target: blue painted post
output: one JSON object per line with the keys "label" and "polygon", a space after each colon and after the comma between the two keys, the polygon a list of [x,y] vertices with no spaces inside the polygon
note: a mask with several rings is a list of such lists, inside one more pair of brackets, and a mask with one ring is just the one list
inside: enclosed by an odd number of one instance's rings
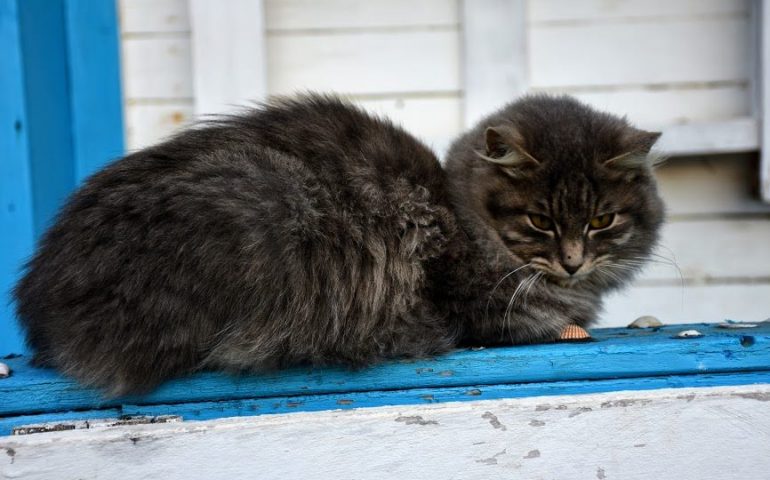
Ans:
{"label": "blue painted post", "polygon": [[17,279],[22,265],[32,252],[34,240],[44,232],[66,197],[81,180],[106,162],[123,154],[122,106],[116,5],[113,1],[63,0],[5,0],[0,3],[0,44],[4,48],[0,60],[0,257],[0,355],[21,351],[23,347],[14,316],[9,293]]}
{"label": "blue painted post", "polygon": [[20,261],[32,252],[34,237],[34,228],[30,173],[28,161],[29,149],[27,120],[24,102],[24,84],[18,6],[15,1],[1,1],[0,6],[0,43],[3,53],[0,57],[0,354],[18,350],[22,344],[21,337],[14,322],[12,308],[9,302],[9,292],[17,278]]}
{"label": "blue painted post", "polygon": [[124,138],[122,112],[122,98],[120,78],[119,36],[116,7],[116,1],[66,0],[66,25],[71,92],[70,93],[76,181],[80,181],[108,162],[122,156],[124,152]]}

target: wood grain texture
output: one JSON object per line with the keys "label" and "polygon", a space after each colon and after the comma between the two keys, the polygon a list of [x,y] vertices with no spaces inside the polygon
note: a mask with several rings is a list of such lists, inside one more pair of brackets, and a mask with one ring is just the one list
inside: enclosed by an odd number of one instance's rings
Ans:
{"label": "wood grain texture", "polygon": [[598,322],[598,327],[612,327],[626,325],[640,316],[651,315],[658,317],[665,324],[680,323],[719,322],[730,318],[758,322],[770,318],[770,282],[765,279],[759,281],[740,280],[730,283],[718,283],[707,285],[668,283],[661,282],[657,285],[638,285],[610,295],[605,302],[605,309]]}
{"label": "wood grain texture", "polygon": [[677,88],[667,87],[653,88],[637,85],[619,88],[585,92],[578,89],[573,90],[562,88],[557,89],[553,92],[569,94],[601,110],[610,112],[620,116],[627,115],[633,124],[646,129],[658,129],[666,126],[688,124],[700,122],[720,122],[725,120],[749,117],[751,112],[748,88],[742,85]]}
{"label": "wood grain texture", "polygon": [[194,108],[191,101],[179,101],[179,102],[160,104],[129,104],[125,106],[126,142],[128,150],[137,150],[158,142],[191,123],[194,118]]}
{"label": "wood grain texture", "polygon": [[365,2],[354,0],[325,0],[321,2],[312,0],[265,0],[266,23],[270,31],[360,29],[392,28],[438,26],[456,26],[458,22],[458,0],[423,0],[416,2],[409,0],[369,0]]}
{"label": "wood grain texture", "polygon": [[125,34],[189,33],[190,29],[188,10],[188,0],[117,0],[120,14],[120,23],[121,31]]}
{"label": "wood grain texture", "polygon": [[[594,341],[580,344],[566,343],[477,350],[463,350],[429,360],[393,362],[358,371],[335,369],[296,369],[255,376],[235,377],[217,373],[206,373],[168,382],[146,397],[105,400],[95,391],[81,387],[49,370],[35,369],[28,366],[24,358],[11,359],[7,362],[16,374],[0,382],[0,417],[110,408],[126,405],[139,405],[143,408],[153,405],[305,396],[364,392],[437,388],[464,388],[464,392],[482,385],[505,385],[570,381],[591,381],[623,378],[630,379],[652,376],[732,373],[767,370],[770,363],[770,322],[748,331],[726,330],[707,325],[697,326],[705,334],[702,338],[682,340],[672,338],[683,327],[672,325],[656,330],[609,329],[591,331]],[[751,344],[745,339],[751,335]]]}
{"label": "wood grain texture", "polygon": [[465,479],[530,478],[584,479],[589,478],[621,478],[626,479],[675,478],[683,480],[710,478],[763,478],[770,464],[765,452],[770,436],[770,417],[765,403],[770,396],[768,384],[748,387],[688,389],[546,397],[353,410],[341,412],[303,413],[223,420],[99,428],[2,438],[0,446],[7,453],[0,458],[0,470],[5,477],[37,479],[62,478],[118,479],[129,470],[133,479],[165,479],[178,474],[187,479],[251,478],[257,471],[262,479],[309,478],[326,479],[461,478]]}
{"label": "wood grain texture", "polygon": [[664,22],[590,24],[586,25],[532,26],[530,35],[531,85],[538,87],[569,86],[604,86],[634,84],[662,84],[680,82],[747,81],[749,71],[749,57],[737,53],[748,51],[748,19],[744,17],[686,19]]}
{"label": "wood grain texture", "polygon": [[195,111],[200,114],[210,114],[230,112],[249,102],[263,101],[267,94],[267,82],[263,2],[259,0],[229,0],[223,3],[206,0],[190,0],[193,80]]}
{"label": "wood grain texture", "polygon": [[657,148],[669,155],[680,155],[711,154],[741,152],[752,152],[758,150],[760,143],[759,123],[756,118],[747,117],[714,122],[701,122],[690,124],[670,125],[663,129],[663,135],[656,145]]}
{"label": "wood grain texture", "polygon": [[462,58],[464,101],[464,125],[470,128],[483,117],[500,108],[501,104],[526,93],[528,86],[528,51],[526,15],[526,0],[477,0],[463,2]]}
{"label": "wood grain texture", "polygon": [[0,237],[0,312],[0,352],[17,351],[23,344],[22,336],[16,324],[15,317],[8,293],[17,281],[19,272],[19,261],[32,253],[35,239],[35,221],[32,186],[32,174],[29,163],[30,143],[27,120],[27,107],[24,96],[25,86],[24,64],[20,34],[20,15],[18,2],[0,2],[0,43],[3,47],[3,53],[0,57],[0,158],[0,229],[3,233]]}
{"label": "wood grain texture", "polygon": [[122,42],[122,60],[124,96],[129,99],[143,98],[166,99],[193,98],[193,87],[190,39],[184,38],[124,38]]}
{"label": "wood grain texture", "polygon": [[632,21],[637,20],[660,21],[661,19],[683,17],[688,18],[708,15],[715,16],[725,16],[746,15],[749,9],[749,0],[678,0],[674,2],[667,0],[615,0],[611,1],[601,0],[529,0],[530,21],[535,22],[580,21],[599,21],[603,20],[620,21]]}
{"label": "wood grain texture", "polygon": [[330,35],[305,34],[287,35],[268,35],[267,43],[268,61],[268,90],[270,94],[285,94],[306,90],[334,91],[351,94],[359,94],[413,92],[455,92],[460,91],[459,34],[457,30],[346,33]]}

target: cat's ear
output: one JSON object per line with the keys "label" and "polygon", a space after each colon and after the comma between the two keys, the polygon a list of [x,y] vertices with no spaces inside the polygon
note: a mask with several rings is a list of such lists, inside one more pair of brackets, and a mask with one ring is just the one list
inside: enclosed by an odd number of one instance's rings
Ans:
{"label": "cat's ear", "polygon": [[661,132],[650,132],[633,128],[629,128],[623,135],[621,139],[621,148],[624,153],[603,161],[603,165],[609,167],[627,169],[639,169],[652,168],[661,162],[661,157],[650,153],[653,146],[661,136]]}
{"label": "cat's ear", "polygon": [[505,167],[507,171],[519,171],[526,168],[538,166],[540,162],[527,152],[524,147],[524,139],[515,128],[508,126],[501,126],[499,127],[490,127],[485,130],[485,152],[476,152],[478,156],[485,160],[500,166]]}

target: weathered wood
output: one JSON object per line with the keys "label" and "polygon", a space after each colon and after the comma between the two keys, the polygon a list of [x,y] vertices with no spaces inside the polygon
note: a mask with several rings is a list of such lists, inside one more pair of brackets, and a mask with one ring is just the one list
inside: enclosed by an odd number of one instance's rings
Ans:
{"label": "weathered wood", "polygon": [[387,32],[344,33],[323,35],[317,34],[268,35],[268,90],[270,94],[287,94],[305,90],[336,91],[343,93],[356,94],[419,92],[456,92],[460,90],[459,34],[456,28],[447,29]]}
{"label": "weathered wood", "polygon": [[325,0],[321,2],[314,0],[265,0],[266,23],[270,31],[322,30],[404,28],[447,26],[456,26],[458,22],[458,0],[423,0],[416,2],[409,0],[369,0],[365,2],[354,0]]}
{"label": "weathered wood", "polygon": [[749,8],[749,0],[679,0],[672,2],[668,0],[618,0],[610,2],[603,0],[531,0],[529,4],[531,22],[578,22],[601,21],[635,21],[642,20],[659,21],[667,19],[683,17],[688,18],[706,16],[726,16],[745,15]]}
{"label": "weathered wood", "polygon": [[768,118],[770,114],[770,2],[762,0],[758,9],[760,20],[759,51],[759,86],[761,105],[762,126],[760,134],[761,142],[759,182],[760,180],[760,192],[764,202],[770,202],[770,122]]}
{"label": "weathered wood", "polygon": [[759,122],[753,118],[747,117],[717,122],[703,122],[688,124],[666,126],[663,130],[663,135],[655,147],[669,155],[683,155],[724,153],[757,151],[760,143],[759,134]]}
{"label": "weathered wood", "polygon": [[688,284],[682,285],[678,281],[666,282],[656,286],[650,284],[634,286],[622,291],[609,295],[605,302],[604,312],[600,316],[598,327],[612,327],[626,324],[640,316],[651,315],[658,317],[665,323],[685,323],[720,322],[727,318],[739,318],[745,321],[762,321],[769,316],[770,283],[765,278],[756,280],[740,279],[722,283],[718,281],[708,285]]}
{"label": "weathered wood", "polygon": [[678,82],[748,82],[748,56],[738,53],[748,51],[748,17],[723,17],[623,23],[612,22],[589,24],[551,25],[533,25],[530,29],[531,84],[536,87],[569,86],[597,86],[659,84]]}
{"label": "weathered wood", "polygon": [[148,34],[189,33],[190,27],[187,4],[187,0],[119,0],[118,4],[120,9],[121,29],[124,34]]}
{"label": "weathered wood", "polygon": [[172,37],[146,38],[124,38],[122,42],[122,61],[124,94],[127,99],[143,98],[160,99],[177,99],[184,98],[191,99],[193,95],[191,53],[189,37],[184,36],[179,38]]}
{"label": "weathered wood", "polygon": [[537,345],[479,350],[463,350],[429,360],[393,362],[358,371],[334,369],[297,369],[256,376],[235,377],[216,373],[205,373],[169,382],[151,394],[140,398],[105,400],[94,390],[83,388],[51,371],[31,368],[23,358],[7,360],[15,374],[0,382],[0,416],[25,415],[39,413],[111,408],[122,405],[151,405],[333,394],[342,394],[422,388],[476,388],[480,385],[509,385],[525,383],[571,381],[575,380],[590,381],[609,379],[661,376],[770,370],[770,322],[748,330],[727,330],[708,325],[697,326],[705,334],[702,338],[682,340],[672,338],[683,328],[675,325],[653,330],[606,329],[593,331],[594,341],[589,343]]}
{"label": "weathered wood", "polygon": [[225,2],[212,2],[208,0],[190,0],[190,9],[192,37],[194,99],[196,114],[207,114],[228,112],[251,102],[264,100],[267,94],[267,80],[263,2],[259,0],[229,0]]}
{"label": "weathered wood", "polygon": [[225,420],[108,427],[1,438],[0,472],[4,477],[37,479],[120,478],[128,471],[137,479],[168,479],[172,473],[188,479],[248,478],[274,478],[361,479],[423,478],[449,479],[538,478],[580,479],[591,478],[626,479],[675,478],[683,480],[710,478],[764,478],[770,464],[766,446],[770,438],[770,417],[766,404],[770,396],[770,384],[746,387],[664,390],[487,401],[266,416]]}
{"label": "weathered wood", "polygon": [[462,60],[464,100],[464,126],[470,127],[483,117],[498,109],[504,103],[524,94],[528,87],[528,67],[529,63],[527,39],[528,33],[526,21],[526,0],[476,0],[462,2],[463,38]]}

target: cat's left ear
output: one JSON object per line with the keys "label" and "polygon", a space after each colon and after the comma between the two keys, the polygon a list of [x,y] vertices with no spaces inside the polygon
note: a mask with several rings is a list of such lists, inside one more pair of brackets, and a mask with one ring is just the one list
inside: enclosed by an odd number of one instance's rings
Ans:
{"label": "cat's left ear", "polygon": [[490,127],[485,130],[485,152],[476,152],[478,156],[487,161],[505,168],[507,173],[512,174],[528,168],[539,166],[540,162],[527,152],[524,145],[524,139],[514,127],[510,126],[500,126],[496,127]]}
{"label": "cat's left ear", "polygon": [[621,139],[621,148],[624,153],[603,161],[603,166],[630,169],[651,168],[658,164],[657,156],[650,154],[651,149],[661,136],[661,132],[650,132],[633,128],[629,128],[623,135]]}

